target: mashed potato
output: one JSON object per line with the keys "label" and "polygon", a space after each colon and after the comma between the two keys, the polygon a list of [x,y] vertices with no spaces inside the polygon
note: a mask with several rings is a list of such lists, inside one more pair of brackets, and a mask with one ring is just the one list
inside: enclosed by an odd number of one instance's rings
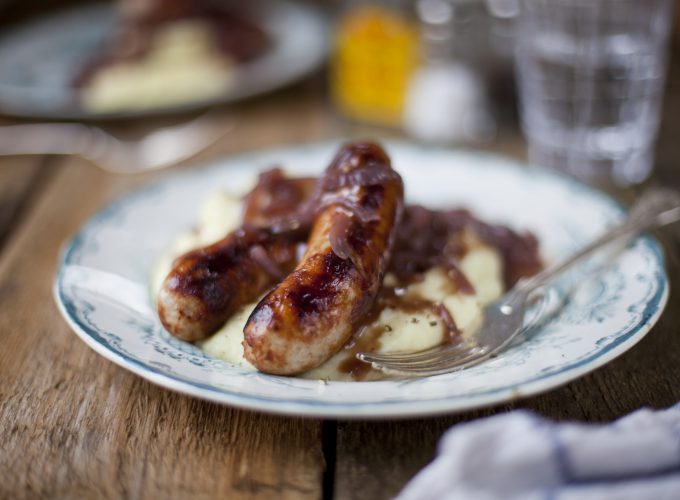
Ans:
{"label": "mashed potato", "polygon": [[233,86],[235,73],[233,63],[215,47],[209,28],[204,22],[190,20],[171,23],[155,32],[150,50],[144,57],[121,61],[103,67],[96,72],[83,90],[82,103],[88,109],[95,112],[112,112],[124,110],[140,110],[205,100],[222,95]]}
{"label": "mashed potato", "polygon": [[[415,312],[386,307],[372,323],[361,330],[335,356],[319,367],[300,376],[304,378],[335,380],[353,380],[358,372],[352,368],[359,368],[361,378],[368,380],[381,378],[382,374],[355,360],[355,353],[369,344],[374,351],[383,352],[416,351],[433,347],[443,342],[446,332],[442,319],[432,311],[426,309]],[[478,240],[469,232],[465,236],[469,250],[460,263],[460,269],[475,289],[474,295],[457,292],[443,269],[435,267],[426,273],[423,280],[405,287],[401,292],[403,298],[415,297],[444,305],[449,312],[463,336],[471,332],[480,321],[483,307],[503,293],[502,269],[501,259],[496,250]],[[206,200],[200,211],[198,227],[193,231],[180,235],[164,256],[158,262],[151,278],[152,294],[154,299],[171,267],[174,258],[191,249],[217,241],[240,224],[241,214],[241,200],[224,193],[217,193]],[[238,366],[256,370],[243,357],[243,329],[250,314],[259,301],[255,301],[239,310],[216,334],[197,344],[208,354]],[[395,277],[388,273],[384,284],[389,285],[395,281]],[[376,331],[380,332],[380,336],[373,335]],[[375,339],[368,338],[372,334]]]}

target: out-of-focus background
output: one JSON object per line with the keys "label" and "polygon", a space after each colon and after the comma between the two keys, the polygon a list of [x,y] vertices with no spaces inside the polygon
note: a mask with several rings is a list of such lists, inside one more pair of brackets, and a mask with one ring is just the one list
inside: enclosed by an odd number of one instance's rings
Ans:
{"label": "out-of-focus background", "polygon": [[[519,116],[530,139],[531,161],[561,168],[595,183],[627,185],[645,180],[654,164],[671,156],[653,153],[665,140],[656,141],[657,121],[680,121],[677,60],[680,49],[679,9],[675,8],[669,42],[659,22],[670,18],[673,1],[650,2],[642,10],[651,14],[642,21],[633,4],[620,7],[626,15],[604,19],[604,12],[548,12],[549,17],[559,22],[545,29],[550,33],[564,31],[562,39],[541,39],[540,11],[531,20],[523,0],[312,1],[303,2],[255,1],[123,0],[107,3],[66,0],[5,0],[0,3],[0,111],[10,123],[71,120],[89,122],[126,137],[172,123],[182,122],[210,108],[224,113],[225,126],[240,128],[243,113],[253,130],[227,133],[214,149],[217,153],[293,141],[308,141],[326,137],[406,137],[427,143],[490,149],[525,156]],[[593,145],[575,156],[572,143]],[[639,30],[641,24],[650,28],[623,40],[621,34]],[[513,61],[515,53],[523,54],[516,66]],[[605,38],[612,48],[598,46]],[[577,23],[575,15],[592,21]],[[674,128],[664,125],[662,135]]]}

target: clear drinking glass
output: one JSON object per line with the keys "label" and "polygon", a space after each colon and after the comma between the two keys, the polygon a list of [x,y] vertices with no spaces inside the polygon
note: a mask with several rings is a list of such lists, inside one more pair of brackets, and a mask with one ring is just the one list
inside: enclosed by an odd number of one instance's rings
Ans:
{"label": "clear drinking glass", "polygon": [[560,169],[594,182],[628,184],[640,182],[648,176],[652,168],[654,143],[658,127],[664,86],[668,36],[673,0],[523,0],[517,26],[516,69],[518,82],[522,125],[529,144],[529,158],[534,163]]}

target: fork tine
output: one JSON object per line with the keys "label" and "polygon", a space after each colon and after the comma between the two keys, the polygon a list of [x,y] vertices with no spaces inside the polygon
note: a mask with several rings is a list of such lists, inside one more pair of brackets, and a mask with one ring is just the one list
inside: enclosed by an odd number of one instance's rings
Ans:
{"label": "fork tine", "polygon": [[[367,357],[363,358],[367,361],[385,366],[388,366],[396,368],[415,369],[423,368],[432,366],[434,364],[439,363],[451,359],[451,356],[446,353],[442,353],[438,355],[433,355],[428,358],[425,358],[415,362],[414,361],[398,360],[378,360]],[[464,358],[472,354],[468,351],[462,351],[459,356],[456,356],[455,359]]]}
{"label": "fork tine", "polygon": [[488,358],[488,352],[484,352],[470,355],[464,358],[460,358],[453,362],[449,359],[442,359],[428,366],[421,366],[417,367],[412,365],[394,365],[390,363],[372,363],[373,367],[383,370],[396,372],[410,375],[423,376],[428,376],[448,373],[469,367]]}
{"label": "fork tine", "polygon": [[486,356],[481,356],[464,364],[453,366],[447,366],[435,369],[417,370],[419,371],[385,367],[375,367],[387,373],[392,373],[396,375],[405,375],[411,377],[426,377],[446,374],[451,373],[465,369],[475,365],[486,359]]}
{"label": "fork tine", "polygon": [[419,363],[384,363],[382,365],[412,371],[421,371],[455,366],[458,364],[462,364],[477,357],[485,355],[485,352],[480,352],[476,350],[470,350],[452,358],[452,357],[443,354],[437,357],[434,357],[427,361],[423,361]]}
{"label": "fork tine", "polygon": [[474,356],[486,354],[487,350],[476,346],[465,345],[465,348],[451,349],[443,348],[433,351],[421,356],[417,359],[393,359],[386,355],[381,356],[370,353],[361,353],[356,355],[362,360],[384,366],[411,368],[415,369],[426,368],[444,363],[456,363]]}
{"label": "fork tine", "polygon": [[377,361],[385,361],[389,362],[396,361],[418,361],[422,359],[426,359],[441,352],[453,353],[471,348],[469,344],[460,341],[460,343],[441,346],[442,345],[436,346],[426,350],[408,353],[374,353],[364,352],[360,353],[361,357],[365,356]]}

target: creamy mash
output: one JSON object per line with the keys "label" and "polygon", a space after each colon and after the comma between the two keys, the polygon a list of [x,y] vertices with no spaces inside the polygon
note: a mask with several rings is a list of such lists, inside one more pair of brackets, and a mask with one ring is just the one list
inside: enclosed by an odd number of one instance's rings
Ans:
{"label": "creamy mash", "polygon": [[151,47],[144,57],[118,61],[103,67],[96,72],[83,90],[82,102],[87,109],[99,112],[109,112],[127,109],[145,109],[205,100],[222,95],[233,86],[234,78],[234,65],[216,47],[210,31],[204,22],[192,20],[169,23],[155,32]]}
{"label": "creamy mash", "polygon": [[[470,333],[480,321],[483,307],[503,294],[502,261],[496,250],[478,240],[470,233],[466,233],[468,252],[461,260],[459,268],[476,291],[473,295],[457,292],[442,268],[433,268],[426,273],[423,280],[405,287],[401,292],[403,298],[411,296],[443,304],[453,318],[457,327],[463,336]],[[152,278],[152,294],[154,299],[170,269],[174,258],[192,249],[214,243],[239,226],[242,212],[242,204],[239,199],[225,193],[217,193],[205,201],[200,210],[198,228],[179,236],[171,247],[156,265]],[[382,310],[378,318],[366,330],[382,332],[372,349],[379,352],[417,351],[440,345],[445,337],[445,327],[441,318],[432,311],[427,310],[412,312],[388,307]],[[236,365],[256,370],[243,357],[243,329],[250,314],[259,301],[255,301],[239,310],[219,331],[209,338],[197,343],[206,353]],[[303,378],[339,380],[352,380],[352,376],[346,368],[347,363],[353,361],[357,346],[362,342],[362,329],[347,345],[323,365],[299,376]],[[381,378],[382,374],[373,369],[364,374],[364,380]],[[396,279],[389,273],[385,279],[386,286]]]}

